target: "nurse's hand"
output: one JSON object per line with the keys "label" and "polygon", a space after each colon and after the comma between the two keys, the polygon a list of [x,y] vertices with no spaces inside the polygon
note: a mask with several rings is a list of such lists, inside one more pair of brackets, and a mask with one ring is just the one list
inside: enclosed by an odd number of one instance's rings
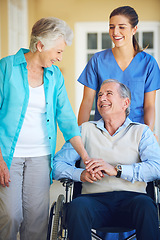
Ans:
{"label": "nurse's hand", "polygon": [[7,187],[5,186],[9,187],[9,183],[11,180],[10,181],[10,176],[8,168],[6,164],[3,159],[4,158],[0,158],[0,185],[4,186],[2,187]]}

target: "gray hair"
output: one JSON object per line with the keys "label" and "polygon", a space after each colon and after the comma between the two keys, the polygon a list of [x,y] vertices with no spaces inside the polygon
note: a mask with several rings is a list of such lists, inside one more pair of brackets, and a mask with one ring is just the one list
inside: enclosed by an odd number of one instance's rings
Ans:
{"label": "gray hair", "polygon": [[54,42],[59,39],[64,39],[65,43],[70,46],[72,44],[73,36],[73,32],[66,22],[60,19],[53,17],[49,17],[47,18],[43,18],[37,21],[33,26],[31,34],[30,44],[29,48],[31,52],[36,52],[37,50],[37,44],[39,40],[44,46],[45,51],[46,50],[51,48],[54,46]]}
{"label": "gray hair", "polygon": [[[108,79],[102,82],[104,83],[101,84],[101,88],[104,84],[111,82],[114,82],[118,84],[119,84],[119,93],[121,98],[129,98],[131,104],[131,93],[128,87],[122,83],[117,80],[113,79]],[[126,117],[129,115],[130,111],[130,103],[128,107],[126,110]]]}

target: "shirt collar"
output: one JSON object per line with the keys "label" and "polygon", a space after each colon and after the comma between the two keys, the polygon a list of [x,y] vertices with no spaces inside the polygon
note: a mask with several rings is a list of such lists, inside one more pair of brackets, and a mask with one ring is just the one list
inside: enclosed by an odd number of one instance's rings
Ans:
{"label": "shirt collar", "polygon": [[[92,121],[97,127],[98,128],[105,132],[107,132],[109,134],[105,127],[104,126],[104,121],[102,118],[98,121]],[[125,121],[122,126],[120,126],[117,130],[112,136],[116,135],[116,134],[124,128],[128,126],[132,121],[127,117]]]}
{"label": "shirt collar", "polygon": [[[27,64],[24,54],[30,51],[31,50],[27,49],[21,48],[14,56],[14,65],[19,65],[25,63],[27,66]],[[54,70],[54,66],[50,66],[52,67],[44,68],[45,73],[46,72],[48,71],[48,70],[52,72],[53,74]]]}
{"label": "shirt collar", "polygon": [[15,54],[14,59],[14,65],[18,65],[24,63],[26,63],[26,60],[24,56],[25,53],[29,52],[29,49],[24,49],[22,48]]}

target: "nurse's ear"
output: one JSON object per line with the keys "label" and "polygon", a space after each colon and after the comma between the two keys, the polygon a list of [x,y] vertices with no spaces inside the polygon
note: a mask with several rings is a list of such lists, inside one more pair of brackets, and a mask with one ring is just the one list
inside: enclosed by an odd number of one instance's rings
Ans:
{"label": "nurse's ear", "polygon": [[133,27],[135,28],[132,28],[132,34],[135,35],[137,31],[137,26]]}

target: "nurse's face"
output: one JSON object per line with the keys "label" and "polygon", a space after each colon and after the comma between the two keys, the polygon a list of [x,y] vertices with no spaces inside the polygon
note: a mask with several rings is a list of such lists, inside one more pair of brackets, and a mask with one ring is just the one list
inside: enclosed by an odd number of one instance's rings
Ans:
{"label": "nurse's face", "polygon": [[56,61],[61,61],[62,59],[62,55],[65,49],[66,45],[65,41],[63,39],[59,39],[54,43],[54,47],[47,50],[43,50],[45,49],[42,47],[39,55],[39,58],[41,66],[47,68],[47,67],[51,67],[53,63],[54,65]]}
{"label": "nurse's face", "polygon": [[137,28],[137,26],[133,28],[132,27],[130,23],[128,18],[122,15],[118,15],[111,17],[109,27],[109,34],[111,39],[115,45],[115,47],[119,47],[133,45],[132,41],[133,37],[133,36],[136,32]]}

